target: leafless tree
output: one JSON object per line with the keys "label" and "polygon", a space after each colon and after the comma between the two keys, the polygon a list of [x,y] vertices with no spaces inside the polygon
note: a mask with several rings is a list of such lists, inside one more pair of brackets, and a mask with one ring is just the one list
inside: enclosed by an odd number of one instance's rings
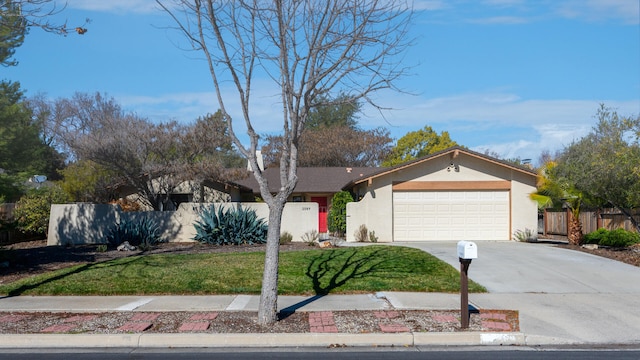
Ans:
{"label": "leafless tree", "polygon": [[[66,8],[66,3],[54,0],[2,0],[0,3],[0,28],[14,28],[17,26],[28,29],[31,28],[39,28],[45,31],[66,36],[70,31],[82,35],[88,31],[84,26],[91,20],[85,19],[84,23],[71,26],[66,23],[58,24],[51,21],[52,17],[62,12]],[[15,21],[16,16],[20,18],[20,22]]]}
{"label": "leafless tree", "polygon": [[98,93],[93,96],[77,92],[71,99],[60,99],[53,102],[46,101],[41,95],[31,100],[30,105],[44,130],[44,137],[48,143],[65,150],[71,161],[90,160],[100,165],[120,179],[120,184],[132,188],[146,204],[156,210],[166,210],[171,192],[185,181],[201,182],[208,179],[227,180],[236,174],[232,171],[226,171],[228,167],[238,166],[237,157],[226,130],[224,119],[218,114],[201,117],[193,125],[171,122],[156,124],[146,119],[124,111],[114,99],[105,97]]}
{"label": "leafless tree", "polygon": [[[392,140],[387,129],[383,128],[378,128],[370,130],[364,130],[344,125],[307,130],[301,135],[298,151],[298,166],[305,167],[370,167],[379,166],[389,154],[391,150]],[[281,156],[279,152],[282,147],[283,138],[279,136],[266,136],[266,144],[262,148],[262,153],[266,167],[277,165]]]}
{"label": "leafless tree", "polygon": [[[202,52],[207,59],[219,106],[228,123],[235,144],[252,165],[253,173],[260,186],[262,196],[269,208],[269,225],[265,263],[258,317],[259,323],[266,325],[277,321],[277,296],[280,228],[283,209],[297,182],[297,167],[300,139],[312,106],[319,99],[341,99],[371,101],[370,94],[379,89],[393,88],[394,81],[406,72],[399,57],[409,44],[406,35],[413,12],[406,0],[240,0],[236,1],[208,0],[156,0],[159,5],[173,17],[179,30],[189,39],[194,49]],[[255,79],[269,77],[277,87],[279,102],[282,107],[282,143],[280,165],[280,191],[274,195],[269,192],[267,182],[258,166],[256,151],[259,146],[259,136],[255,130],[251,113],[252,84]],[[239,100],[243,119],[250,141],[248,145],[242,144],[234,132],[229,105],[231,96]],[[235,92],[224,91],[222,84],[228,81],[233,85]]]}

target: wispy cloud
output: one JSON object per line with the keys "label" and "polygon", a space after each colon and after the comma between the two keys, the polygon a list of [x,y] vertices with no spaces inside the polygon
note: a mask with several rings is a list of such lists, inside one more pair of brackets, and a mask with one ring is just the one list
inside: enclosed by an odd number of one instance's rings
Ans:
{"label": "wispy cloud", "polygon": [[468,21],[469,23],[482,24],[502,24],[506,25],[525,24],[531,22],[531,18],[524,17],[520,16],[494,16],[496,17],[476,18],[472,19]]}
{"label": "wispy cloud", "polygon": [[640,2],[631,0],[567,0],[562,2],[557,2],[555,11],[558,15],[567,18],[598,22],[603,21],[620,21],[626,24],[633,25],[640,23]]}
{"label": "wispy cloud", "polygon": [[428,125],[439,131],[449,131],[453,139],[463,145],[482,151],[488,149],[507,157],[519,157],[536,158],[544,149],[554,152],[587,134],[596,123],[594,116],[601,102],[617,111],[621,116],[638,116],[638,101],[582,100],[559,99],[555,100],[537,99],[525,99],[514,93],[495,91],[488,91],[483,93],[465,93],[446,97],[426,98],[386,94],[387,103],[395,105],[396,110],[385,112],[383,117],[371,107],[365,107],[365,114],[361,122],[369,127],[384,126],[388,127],[396,138]]}
{"label": "wispy cloud", "polygon": [[632,0],[512,0],[454,1],[425,1],[417,1],[417,9],[431,10],[438,13],[437,21],[444,22],[457,22],[461,21],[471,23],[486,25],[500,24],[509,25],[514,25],[552,19],[562,18],[578,21],[596,22],[611,21],[629,25],[635,25],[640,23],[640,5],[638,1]]}
{"label": "wispy cloud", "polygon": [[[487,150],[497,153],[506,158],[530,158],[536,160],[542,151],[556,152],[588,133],[596,123],[594,116],[601,102],[614,109],[624,116],[636,116],[638,111],[638,101],[553,100],[523,99],[514,93],[489,91],[485,93],[467,93],[447,97],[427,98],[397,94],[393,95],[386,94],[386,105],[394,103],[396,110],[381,113],[370,106],[365,106],[359,122],[362,127],[368,129],[383,127],[389,129],[393,137],[397,138],[428,125],[439,131],[448,131],[456,142],[482,153]],[[177,120],[183,122],[193,122],[197,117],[219,110],[214,92],[166,94],[159,96],[114,95],[125,108],[134,109],[140,115],[158,121]],[[254,94],[251,108],[253,125],[260,134],[279,132],[283,125],[277,92],[264,90]],[[246,129],[236,96],[227,98],[226,106],[234,120],[234,127],[241,140],[246,138]]]}
{"label": "wispy cloud", "polygon": [[67,0],[67,6],[71,8],[90,11],[118,13],[147,13],[158,12],[159,8],[155,1],[149,0]]}

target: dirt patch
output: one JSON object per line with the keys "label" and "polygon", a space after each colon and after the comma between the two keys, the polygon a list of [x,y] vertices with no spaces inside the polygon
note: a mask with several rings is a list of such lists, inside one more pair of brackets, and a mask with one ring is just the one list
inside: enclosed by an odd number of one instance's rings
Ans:
{"label": "dirt patch", "polygon": [[600,247],[596,249],[591,249],[576,245],[567,245],[563,244],[558,246],[599,256],[604,257],[625,263],[635,266],[640,267],[640,243],[627,248],[614,248]]}

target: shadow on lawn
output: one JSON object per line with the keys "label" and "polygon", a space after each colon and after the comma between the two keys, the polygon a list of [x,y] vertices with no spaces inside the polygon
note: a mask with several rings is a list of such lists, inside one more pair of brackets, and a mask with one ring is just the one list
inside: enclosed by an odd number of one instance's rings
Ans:
{"label": "shadow on lawn", "polygon": [[358,247],[343,251],[323,251],[317,256],[311,259],[306,271],[306,275],[311,279],[315,295],[305,300],[280,310],[279,315],[280,320],[292,315],[297,310],[329,294],[331,291],[344,285],[351,280],[370,276],[376,272],[385,268],[385,263],[391,260],[384,255],[385,249],[382,247],[374,251],[366,252],[358,251]]}
{"label": "shadow on lawn", "polygon": [[19,296],[30,290],[35,289],[43,285],[57,281],[73,275],[78,274],[96,267],[107,267],[116,266],[121,267],[124,265],[126,269],[130,264],[143,258],[140,256],[133,256],[116,264],[106,264],[109,262],[101,262],[84,264],[72,270],[63,272],[55,276],[47,278],[35,283],[23,285],[8,292],[6,296],[0,296],[0,299]]}

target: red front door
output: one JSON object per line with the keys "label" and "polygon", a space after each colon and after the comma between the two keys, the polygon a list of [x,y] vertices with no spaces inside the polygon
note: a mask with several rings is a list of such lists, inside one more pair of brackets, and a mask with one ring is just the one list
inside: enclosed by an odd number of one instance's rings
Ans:
{"label": "red front door", "polygon": [[319,232],[322,233],[326,233],[328,229],[327,228],[327,213],[328,209],[327,198],[325,197],[311,197],[311,202],[315,202],[318,203],[319,209]]}

